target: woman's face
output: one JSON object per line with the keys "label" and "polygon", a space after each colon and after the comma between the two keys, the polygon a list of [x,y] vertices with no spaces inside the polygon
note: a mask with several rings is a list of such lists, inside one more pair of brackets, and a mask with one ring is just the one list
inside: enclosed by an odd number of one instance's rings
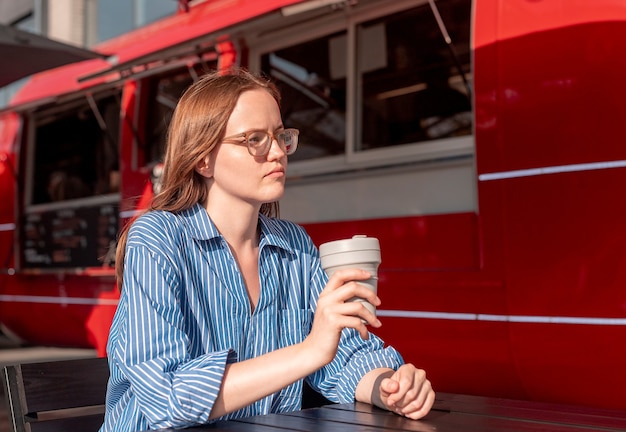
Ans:
{"label": "woman's face", "polygon": [[[257,207],[264,203],[276,201],[283,197],[287,163],[287,156],[274,139],[267,154],[263,156],[251,156],[242,137],[242,144],[222,143],[218,145],[212,154],[211,160],[212,178],[209,189],[209,204],[236,205],[236,201],[249,203]],[[256,129],[269,132],[274,136],[284,129],[278,104],[266,90],[258,89],[242,93],[228,121],[225,136],[228,137]]]}

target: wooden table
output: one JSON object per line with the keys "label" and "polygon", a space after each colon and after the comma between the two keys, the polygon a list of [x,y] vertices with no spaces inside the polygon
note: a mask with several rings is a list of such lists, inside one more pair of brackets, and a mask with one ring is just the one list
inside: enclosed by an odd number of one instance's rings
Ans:
{"label": "wooden table", "polygon": [[[437,399],[431,412],[423,419],[417,421],[407,419],[364,403],[336,404],[289,413],[257,416],[236,420],[220,422],[210,425],[184,430],[222,432],[267,432],[271,431],[354,432],[394,431],[429,432],[475,431],[488,432],[509,432],[514,431],[527,432],[552,431],[557,432],[626,431],[626,411],[620,411],[584,408],[572,406],[442,393],[437,395]],[[167,429],[163,431],[175,431],[175,429]]]}

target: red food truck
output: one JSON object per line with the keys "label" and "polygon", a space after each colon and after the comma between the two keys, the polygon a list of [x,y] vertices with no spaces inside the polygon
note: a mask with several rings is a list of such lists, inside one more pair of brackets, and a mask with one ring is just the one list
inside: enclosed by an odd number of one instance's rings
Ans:
{"label": "red food truck", "polygon": [[211,0],[189,3],[189,9],[94,47],[109,57],[75,63],[32,76],[0,116],[0,322],[4,333],[31,343],[95,348],[103,356],[109,327],[119,296],[113,271],[118,230],[143,208],[157,189],[168,119],[182,91],[205,71],[239,65],[267,75],[281,88],[284,125],[301,129],[299,150],[290,157],[286,192],[281,204],[281,216],[304,225],[317,244],[358,234],[378,237],[382,250],[379,283],[381,329],[376,332],[403,353],[406,359],[427,370],[435,390],[626,409],[626,280],[626,200],[621,196],[626,180],[626,7],[624,0],[266,0]]}

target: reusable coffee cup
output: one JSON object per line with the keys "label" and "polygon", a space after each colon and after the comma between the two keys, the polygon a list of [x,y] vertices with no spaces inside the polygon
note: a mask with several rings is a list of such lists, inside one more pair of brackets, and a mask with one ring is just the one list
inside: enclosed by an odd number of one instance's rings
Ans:
{"label": "reusable coffee cup", "polygon": [[[377,273],[381,260],[380,246],[377,238],[360,235],[356,235],[351,238],[323,243],[319,249],[321,265],[330,278],[338,269],[359,268],[367,271],[373,276],[369,279],[365,280],[360,280],[357,282],[364,285],[377,294]],[[364,303],[365,307],[375,315],[375,306],[361,298],[354,297],[349,301],[359,301]]]}

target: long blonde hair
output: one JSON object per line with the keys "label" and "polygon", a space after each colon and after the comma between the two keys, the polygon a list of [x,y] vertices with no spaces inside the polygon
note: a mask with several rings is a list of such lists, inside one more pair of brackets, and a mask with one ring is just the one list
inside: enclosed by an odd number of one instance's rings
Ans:
{"label": "long blonde hair", "polygon": [[[160,192],[155,195],[146,211],[159,210],[178,212],[188,209],[197,203],[207,203],[207,188],[202,176],[195,171],[197,164],[207,158],[224,137],[227,123],[241,94],[249,90],[262,89],[268,91],[280,105],[280,96],[276,87],[269,81],[242,69],[234,69],[227,72],[212,72],[204,75],[184,92],[175,109],[168,131]],[[122,283],[126,242],[132,221],[121,230],[116,251],[116,275],[120,288]],[[278,216],[278,202],[263,203],[260,210],[262,214],[269,216]]]}

